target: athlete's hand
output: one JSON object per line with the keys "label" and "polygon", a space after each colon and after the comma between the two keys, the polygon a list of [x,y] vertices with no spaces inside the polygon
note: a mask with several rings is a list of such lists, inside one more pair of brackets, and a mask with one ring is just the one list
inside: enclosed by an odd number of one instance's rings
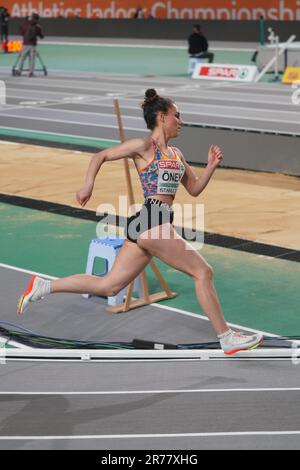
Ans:
{"label": "athlete's hand", "polygon": [[215,145],[212,145],[209,150],[208,155],[208,164],[211,166],[216,167],[221,163],[223,159],[223,155],[221,150],[219,146]]}
{"label": "athlete's hand", "polygon": [[92,196],[93,188],[94,187],[88,186],[84,186],[83,188],[76,193],[76,198],[78,203],[83,207],[85,206],[91,197]]}

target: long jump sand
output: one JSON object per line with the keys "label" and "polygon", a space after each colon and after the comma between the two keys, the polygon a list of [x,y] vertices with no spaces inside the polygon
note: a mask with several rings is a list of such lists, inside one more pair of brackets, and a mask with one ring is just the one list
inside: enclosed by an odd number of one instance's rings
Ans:
{"label": "long jump sand", "polygon": [[[300,179],[279,174],[259,173],[219,168],[205,191],[197,198],[191,197],[181,186],[175,201],[181,204],[204,204],[205,212],[205,231],[296,249],[300,249]],[[67,150],[14,143],[0,142],[0,193],[15,195],[41,200],[65,204],[77,207],[75,192],[82,186],[91,155]],[[112,204],[120,215],[126,216],[124,209],[119,209],[118,195],[126,195],[126,190],[123,161],[105,163],[98,176],[93,196],[86,208],[95,211],[100,204]],[[142,203],[143,197],[134,164],[131,164],[131,174],[137,203]],[[193,226],[193,219],[185,221],[188,228]],[[200,176],[203,168],[194,168],[195,173]],[[175,218],[175,224],[181,225],[181,221]]]}

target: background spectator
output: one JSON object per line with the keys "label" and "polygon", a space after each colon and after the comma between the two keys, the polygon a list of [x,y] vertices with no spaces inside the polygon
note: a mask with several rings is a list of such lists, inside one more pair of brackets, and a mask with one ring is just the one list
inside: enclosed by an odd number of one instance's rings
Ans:
{"label": "background spectator", "polygon": [[5,52],[8,52],[7,48],[8,38],[8,30],[10,15],[6,7],[0,6],[0,19],[1,39],[1,45],[4,41],[5,43]]}
{"label": "background spectator", "polygon": [[206,38],[202,33],[200,25],[196,24],[193,28],[193,32],[188,39],[189,47],[188,51],[191,57],[205,58],[209,59],[209,62],[212,63],[214,59],[214,54],[208,51],[209,46],[208,42]]}
{"label": "background spectator", "polygon": [[38,38],[45,38],[41,27],[39,23],[39,15],[33,14],[31,18],[27,18],[21,27],[21,31],[23,38],[23,47],[18,68],[16,71],[16,75],[21,75],[24,65],[26,58],[29,58],[29,77],[35,76],[34,75],[36,56],[37,51],[36,50],[37,46]]}
{"label": "background spectator", "polygon": [[135,19],[144,19],[143,10],[141,6],[138,6],[136,9],[136,11],[133,17]]}

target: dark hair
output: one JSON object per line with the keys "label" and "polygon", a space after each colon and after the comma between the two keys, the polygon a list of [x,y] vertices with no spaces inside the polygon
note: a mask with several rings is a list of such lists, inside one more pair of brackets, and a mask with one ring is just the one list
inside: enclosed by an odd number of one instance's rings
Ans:
{"label": "dark hair", "polygon": [[155,89],[147,89],[145,93],[145,97],[144,101],[141,106],[143,110],[144,118],[148,129],[153,130],[157,124],[156,122],[157,114],[160,112],[167,114],[169,109],[175,103],[170,99],[161,97],[157,93]]}
{"label": "dark hair", "polygon": [[193,28],[194,27],[199,33],[201,29],[201,28],[200,24],[194,24]]}

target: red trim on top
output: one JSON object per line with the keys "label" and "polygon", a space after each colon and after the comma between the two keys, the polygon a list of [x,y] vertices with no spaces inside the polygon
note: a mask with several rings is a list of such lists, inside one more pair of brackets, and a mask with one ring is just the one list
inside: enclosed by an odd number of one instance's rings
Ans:
{"label": "red trim on top", "polygon": [[156,153],[155,144],[158,149],[161,155],[161,157],[167,157],[170,161],[174,160],[182,162],[182,160],[181,159],[172,146],[170,146],[171,149],[175,157],[176,158],[171,158],[169,155],[163,154],[161,150],[159,145],[154,142],[154,140],[150,139],[152,140],[152,144],[154,155],[154,156],[150,163],[149,163],[144,167],[142,169],[138,170],[138,173],[140,173],[144,171],[155,161],[156,157]]}
{"label": "red trim on top", "polygon": [[[156,144],[159,150],[162,157],[165,157],[169,159],[170,160],[174,160],[173,158],[172,158],[168,155],[163,153],[159,145],[157,144]],[[173,147],[172,146],[168,146],[168,148],[170,148],[174,154],[175,156],[175,160],[179,160],[178,159],[178,156]]]}
{"label": "red trim on top", "polygon": [[178,157],[181,162],[181,159],[177,153],[174,149],[174,147],[170,147],[172,150],[175,156],[176,160],[178,160]]}
{"label": "red trim on top", "polygon": [[138,169],[138,173],[141,173],[142,172],[154,162],[156,158],[156,151],[154,145],[154,141],[152,141],[152,145],[154,154],[154,156],[151,162],[149,163],[143,168],[139,170]]}

